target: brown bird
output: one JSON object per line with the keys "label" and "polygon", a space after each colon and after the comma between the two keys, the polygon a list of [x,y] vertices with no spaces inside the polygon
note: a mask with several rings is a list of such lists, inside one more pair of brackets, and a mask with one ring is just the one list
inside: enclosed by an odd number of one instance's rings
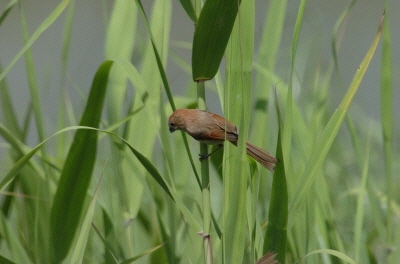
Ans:
{"label": "brown bird", "polygon": [[[206,159],[212,154],[223,146],[224,139],[229,141],[236,146],[237,146],[239,132],[237,128],[234,124],[222,117],[213,113],[196,109],[177,109],[170,117],[168,123],[170,132],[172,133],[176,130],[183,130],[195,139],[203,143],[214,145],[220,145],[217,149],[208,154],[200,155],[200,160]],[[268,152],[246,141],[246,148],[247,154],[253,158],[270,171],[272,172],[278,160]]]}

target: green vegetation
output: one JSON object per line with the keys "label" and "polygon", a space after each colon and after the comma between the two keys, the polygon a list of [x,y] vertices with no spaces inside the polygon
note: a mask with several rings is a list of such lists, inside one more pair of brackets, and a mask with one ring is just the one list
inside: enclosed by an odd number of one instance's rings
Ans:
{"label": "green vegetation", "polygon": [[[30,35],[24,2],[10,0],[0,11],[0,27],[12,16],[20,15],[23,46],[0,71],[0,206],[0,263],[155,263],[254,263],[268,252],[278,253],[275,258],[281,263],[395,263],[400,257],[399,208],[398,179],[400,151],[394,144],[399,115],[394,112],[393,95],[391,20],[390,7],[382,18],[376,20],[362,59],[356,61],[351,82],[345,84],[339,57],[341,42],[353,36],[343,35],[357,1],[351,1],[332,28],[332,48],[329,54],[322,55],[321,49],[300,50],[304,23],[314,13],[308,10],[307,1],[270,0],[266,14],[256,20],[258,1],[242,0],[239,9],[237,0],[211,2],[202,12],[200,0],[156,0],[151,3],[151,15],[140,1],[113,1],[110,7],[103,1],[105,27],[104,56],[91,77],[92,87],[75,88],[68,69],[73,40],[74,18],[80,3],[73,0],[62,0]],[[182,133],[169,134],[167,120],[173,110],[181,108],[211,109],[206,97],[216,97],[225,118],[237,125],[240,131],[238,147],[228,144],[206,161],[199,162],[196,154],[209,152],[212,148],[197,142]],[[39,84],[33,46],[54,23],[63,19],[65,23],[61,51],[61,80],[59,86],[52,87],[60,96],[57,112],[56,132],[48,127],[48,114],[44,109],[43,88]],[[362,81],[381,49],[380,85],[381,121],[362,120],[362,114],[352,111],[353,100],[363,85]],[[196,23],[202,31],[194,33],[195,44],[169,41],[175,8],[180,8],[189,24]],[[245,139],[274,153],[280,160],[273,174],[245,155]],[[173,60],[188,79],[183,95],[179,95],[166,71],[168,59]],[[7,82],[10,72],[23,57],[25,63],[27,87],[12,88]],[[30,93],[28,114],[18,110],[12,90],[25,88]],[[66,95],[71,89],[81,90],[84,95],[77,108]],[[191,49],[193,44],[193,65],[175,51]],[[285,50],[282,46],[285,27],[290,28],[291,37]],[[296,9],[297,17],[288,19],[288,8]],[[226,28],[215,28],[227,16]],[[283,52],[291,53],[284,61],[278,56]],[[283,76],[277,66],[283,64],[286,69]],[[211,12],[218,7],[220,18]],[[261,32],[260,40],[256,41],[255,32]],[[332,98],[333,90],[340,97]],[[134,54],[141,55],[133,61]]]}

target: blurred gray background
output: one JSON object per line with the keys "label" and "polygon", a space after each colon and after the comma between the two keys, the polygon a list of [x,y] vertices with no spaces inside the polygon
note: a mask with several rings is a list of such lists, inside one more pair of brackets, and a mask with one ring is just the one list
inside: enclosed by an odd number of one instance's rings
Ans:
{"label": "blurred gray background", "polygon": [[[85,102],[79,95],[74,86],[79,87],[87,96],[95,71],[104,59],[104,49],[106,25],[105,14],[110,14],[113,1],[84,0],[76,2],[76,7],[69,58],[67,84],[79,117]],[[331,41],[334,24],[342,12],[350,2],[342,0],[331,1],[325,0],[308,0],[299,42],[298,55],[296,59],[296,71],[299,76],[305,75],[304,62],[315,56],[315,60],[321,58],[322,67],[326,68],[332,57]],[[32,47],[44,114],[47,118],[46,123],[47,132],[52,134],[57,131],[57,115],[61,66],[61,51],[65,17],[65,13],[46,31],[42,34]],[[339,54],[339,66],[344,88],[347,89],[356,70],[366,53],[373,39],[384,8],[383,0],[359,0],[350,13]],[[381,46],[380,44],[357,93],[350,111],[360,118],[370,119],[377,122],[380,118],[380,80]],[[19,11],[16,5],[0,27],[0,61],[3,67],[7,66],[23,46]],[[25,116],[30,98],[27,82],[24,59],[22,57],[5,77],[10,89],[14,107],[20,119]],[[389,9],[392,37],[395,117],[398,121],[400,110],[398,102],[400,98],[399,86],[400,60],[400,20],[396,17],[400,12],[400,0],[391,0]],[[279,52],[276,73],[286,82],[288,78],[293,29],[297,14],[299,1],[288,1],[287,19],[285,23],[284,33]],[[32,34],[61,1],[47,0],[36,1],[23,1],[25,12],[30,34]],[[194,25],[187,16],[177,0],[173,0],[172,19],[170,40],[191,42],[194,30]],[[187,88],[191,78],[170,59],[167,66],[167,74],[174,94],[181,94]],[[261,35],[269,2],[265,0],[256,0],[256,53]],[[336,108],[344,93],[339,87],[336,76],[334,74],[330,92],[332,110]],[[180,55],[189,64],[191,63],[190,52],[171,45],[171,49]],[[212,95],[208,105],[212,111],[220,112],[219,101]],[[145,0],[143,3],[149,18],[153,1]],[[295,84],[295,95],[301,93],[299,86]],[[9,2],[3,0],[0,5],[1,10]],[[139,28],[144,28],[139,18]],[[315,47],[318,52],[312,54]]]}

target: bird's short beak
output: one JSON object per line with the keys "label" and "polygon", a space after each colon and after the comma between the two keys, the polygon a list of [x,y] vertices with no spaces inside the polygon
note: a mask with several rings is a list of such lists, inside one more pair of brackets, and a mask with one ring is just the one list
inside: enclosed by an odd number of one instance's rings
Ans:
{"label": "bird's short beak", "polygon": [[169,127],[170,134],[171,133],[172,133],[176,130],[172,127]]}

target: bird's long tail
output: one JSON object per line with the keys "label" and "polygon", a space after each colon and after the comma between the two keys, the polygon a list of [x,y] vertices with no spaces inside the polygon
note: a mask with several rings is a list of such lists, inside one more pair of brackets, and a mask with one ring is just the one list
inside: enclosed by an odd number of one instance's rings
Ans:
{"label": "bird's long tail", "polygon": [[247,154],[253,158],[266,168],[271,171],[273,171],[275,167],[275,165],[278,161],[278,159],[277,159],[268,152],[248,142],[246,142],[246,146]]}

